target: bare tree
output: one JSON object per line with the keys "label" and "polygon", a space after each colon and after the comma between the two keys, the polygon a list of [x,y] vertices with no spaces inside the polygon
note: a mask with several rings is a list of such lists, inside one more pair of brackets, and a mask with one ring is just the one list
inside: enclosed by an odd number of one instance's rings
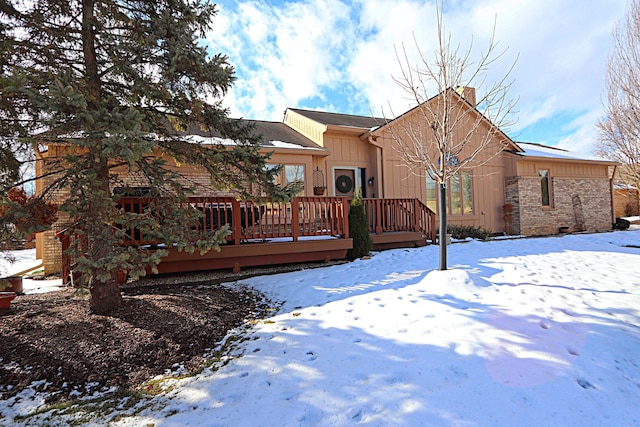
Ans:
{"label": "bare tree", "polygon": [[485,164],[504,150],[510,139],[500,130],[513,124],[511,117],[516,101],[506,97],[513,82],[508,78],[515,65],[515,60],[504,75],[492,84],[487,82],[487,69],[505,54],[506,49],[498,50],[498,43],[495,39],[495,25],[486,51],[480,54],[477,60],[472,60],[473,40],[465,51],[453,44],[451,34],[446,32],[443,22],[442,4],[436,1],[437,17],[437,46],[431,61],[424,55],[415,36],[414,41],[419,60],[416,66],[411,64],[405,45],[396,54],[402,73],[393,79],[409,97],[414,109],[404,118],[394,120],[395,126],[389,126],[389,131],[403,162],[412,173],[431,178],[437,183],[439,190],[438,204],[440,257],[439,270],[447,270],[446,249],[446,204],[447,196],[446,189],[448,181],[461,170],[469,170]]}
{"label": "bare tree", "polygon": [[598,122],[599,140],[596,146],[596,153],[612,160],[620,162],[623,166],[619,177],[626,183],[640,189],[640,0],[631,0],[627,7],[625,17],[616,26],[613,33],[614,43],[613,51],[609,54],[605,89],[606,95],[605,116]]}

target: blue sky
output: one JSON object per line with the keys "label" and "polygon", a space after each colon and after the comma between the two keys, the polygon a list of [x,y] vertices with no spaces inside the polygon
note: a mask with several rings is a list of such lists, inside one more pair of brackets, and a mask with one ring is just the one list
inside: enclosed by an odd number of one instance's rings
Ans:
{"label": "blue sky", "polygon": [[[410,105],[393,79],[400,71],[393,47],[405,44],[412,51],[414,34],[423,52],[430,55],[435,47],[436,26],[434,1],[366,0],[234,1],[222,0],[207,41],[213,51],[225,53],[236,68],[237,82],[222,102],[234,117],[280,121],[287,107],[315,109],[341,113],[380,116],[398,114],[408,109]],[[472,60],[486,47],[495,23],[499,46],[508,50],[488,71],[488,81],[501,77],[517,57],[511,78],[515,81],[508,96],[518,99],[515,125],[505,131],[516,141],[541,143],[589,154],[598,135],[594,125],[602,114],[606,61],[612,45],[612,31],[615,23],[623,17],[626,1],[620,0],[445,0],[444,22],[447,31],[464,50],[473,42]]]}

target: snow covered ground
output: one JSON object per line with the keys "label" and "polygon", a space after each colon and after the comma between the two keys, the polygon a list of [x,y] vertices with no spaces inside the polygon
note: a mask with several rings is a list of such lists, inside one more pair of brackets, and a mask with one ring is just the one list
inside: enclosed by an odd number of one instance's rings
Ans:
{"label": "snow covered ground", "polygon": [[[194,377],[172,382],[175,388],[129,408],[103,415],[96,413],[87,426],[354,426],[640,426],[640,229],[608,233],[568,235],[560,237],[457,243],[449,246],[449,272],[434,271],[438,264],[438,247],[378,252],[371,259],[318,269],[248,279],[229,286],[251,286],[284,303],[275,316],[250,328],[240,346],[243,354],[214,372],[208,370]],[[1,424],[42,404],[42,396],[25,393],[21,400],[0,401]],[[23,421],[24,425],[65,425],[83,411],[63,419],[46,414]]]}
{"label": "snow covered ground", "polygon": [[[10,262],[6,257],[0,255],[0,277],[4,277],[19,274],[25,271],[41,265],[42,261],[36,259],[36,249],[28,249],[27,250],[11,251],[13,258]],[[27,294],[48,292],[61,289],[62,284],[62,279],[52,279],[36,280],[26,277],[23,280],[23,292]]]}

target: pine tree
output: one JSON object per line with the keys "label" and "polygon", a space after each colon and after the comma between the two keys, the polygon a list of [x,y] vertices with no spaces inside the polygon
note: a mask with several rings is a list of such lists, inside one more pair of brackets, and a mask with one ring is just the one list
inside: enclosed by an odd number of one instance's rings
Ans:
{"label": "pine tree", "polygon": [[[259,153],[259,140],[241,121],[228,119],[228,111],[221,106],[221,100],[234,81],[234,70],[225,55],[209,53],[199,39],[211,29],[216,6],[204,0],[43,0],[32,2],[0,0],[0,195],[20,184],[17,171],[24,159],[16,155],[29,147],[36,150],[50,144],[64,144],[67,153],[56,165],[48,164],[47,174],[56,179],[40,195],[44,198],[54,191],[64,190],[68,196],[58,210],[73,221],[71,232],[82,237],[82,248],[76,247],[78,266],[91,291],[90,309],[95,313],[107,313],[122,303],[115,270],[124,266],[137,275],[158,264],[162,251],[150,254],[117,245],[123,236],[114,225],[132,221],[144,232],[169,243],[185,241],[184,219],[193,212],[177,209],[176,201],[192,193],[193,187],[169,166],[173,163],[201,166],[210,176],[212,188],[232,190],[243,196],[248,182],[265,186],[267,192],[277,190],[270,183],[277,169],[268,170],[265,166],[267,157]],[[164,213],[161,227],[154,218],[123,217],[116,208],[116,199],[111,190],[116,178],[109,173],[114,166],[129,167],[158,197],[154,202],[155,210]],[[238,143],[232,148],[214,144],[207,146],[186,142],[179,132],[190,128],[203,129]],[[208,244],[199,243],[205,250],[216,245],[215,241]]]}
{"label": "pine tree", "polygon": [[350,235],[353,240],[353,248],[348,253],[349,258],[359,258],[368,255],[373,246],[373,242],[369,233],[369,226],[361,193],[358,191],[354,196],[350,208],[348,217],[349,225]]}

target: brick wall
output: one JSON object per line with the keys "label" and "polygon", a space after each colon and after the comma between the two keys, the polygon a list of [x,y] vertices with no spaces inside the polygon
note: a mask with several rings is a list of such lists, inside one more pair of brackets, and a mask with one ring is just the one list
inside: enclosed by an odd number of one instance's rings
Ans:
{"label": "brick wall", "polygon": [[62,262],[62,250],[60,241],[55,236],[55,231],[51,230],[39,234],[38,237],[42,242],[44,254],[42,258],[45,275],[58,274],[61,272]]}
{"label": "brick wall", "polygon": [[[38,233],[37,238],[42,252],[36,255],[42,259],[45,275],[60,274],[62,265],[62,255],[61,242],[55,237],[55,232],[66,228],[68,221],[68,216],[59,210],[58,213],[58,220],[52,225],[51,230],[40,233]],[[56,188],[51,193],[51,201],[59,205],[68,197],[68,189]],[[50,173],[50,172],[59,168],[57,161],[59,161],[59,157],[54,157],[42,162],[42,174]],[[39,184],[40,188],[46,188],[52,185],[58,177],[57,175],[47,175],[41,178]]]}
{"label": "brick wall", "polygon": [[507,177],[505,180],[505,204],[512,204],[512,223],[509,231],[507,224],[505,222],[505,233],[513,235],[517,235],[521,234],[520,217],[519,188],[518,182],[520,177]]}
{"label": "brick wall", "polygon": [[540,182],[539,177],[519,177],[517,186],[519,197],[519,217],[520,235],[542,235],[557,234],[560,227],[568,227],[568,232],[583,231],[594,232],[612,230],[612,213],[609,180],[602,179],[551,178],[551,206],[542,206]]}

